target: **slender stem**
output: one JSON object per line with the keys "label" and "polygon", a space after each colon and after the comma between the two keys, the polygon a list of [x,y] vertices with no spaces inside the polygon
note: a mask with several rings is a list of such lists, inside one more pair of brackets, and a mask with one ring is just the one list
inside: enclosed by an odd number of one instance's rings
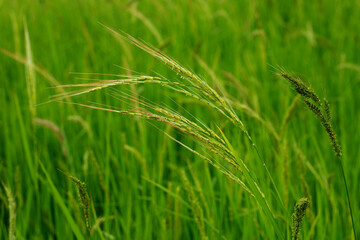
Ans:
{"label": "slender stem", "polygon": [[278,190],[267,166],[264,160],[261,156],[257,147],[254,142],[250,139],[250,141],[257,154],[257,155],[262,162],[265,169],[267,173],[270,178],[270,180],[272,184],[273,185],[276,192],[278,198],[281,204],[284,211],[288,214],[288,213],[282,200],[280,194]]}
{"label": "slender stem", "polygon": [[355,240],[357,239],[356,232],[356,231],[353,215],[352,207],[350,198],[348,188],[346,179],[344,170],[343,165],[341,159],[341,157],[338,157],[339,163],[340,161],[341,170],[345,186],[347,197],[349,208],[351,218],[353,227],[353,231]]}
{"label": "slender stem", "polygon": [[258,157],[262,163],[267,173],[270,178],[270,180],[272,184],[273,185],[276,192],[277,196],[280,201],[282,207],[285,213],[288,215],[288,213],[281,198],[280,194],[270,173],[264,160],[261,156],[258,149],[256,145],[253,141],[251,137],[248,134],[247,136],[252,146],[255,150],[257,154]]}

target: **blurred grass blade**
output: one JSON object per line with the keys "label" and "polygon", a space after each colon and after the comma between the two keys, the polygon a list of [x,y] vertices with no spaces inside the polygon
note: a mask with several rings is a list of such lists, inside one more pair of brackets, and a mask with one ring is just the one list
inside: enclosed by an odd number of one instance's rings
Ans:
{"label": "blurred grass blade", "polygon": [[[266,219],[270,222],[274,229],[279,240],[280,239],[285,239],[276,222],[275,221],[274,216],[266,199],[265,200],[265,196],[259,187],[255,180],[251,174],[250,170],[246,167],[245,163],[241,160],[238,160],[242,163],[239,165],[243,166],[243,173],[245,177],[246,181],[248,185],[255,197],[257,203],[258,203],[265,214],[266,215]],[[226,142],[227,145],[232,152],[237,155],[237,153],[219,127],[218,129]],[[265,224],[268,234],[269,234],[273,233],[267,224]],[[275,239],[275,237],[270,237],[270,239]],[[239,159],[238,156],[237,159]]]}
{"label": "blurred grass blade", "polygon": [[60,194],[56,188],[52,180],[41,161],[39,161],[40,166],[44,173],[47,181],[48,185],[49,186],[55,201],[58,205],[62,211],[65,217],[69,224],[69,225],[76,237],[76,238],[80,240],[85,239],[78,226],[71,215],[71,214],[66,206],[62,196]]}
{"label": "blurred grass blade", "polygon": [[26,74],[26,81],[28,96],[29,105],[30,113],[32,118],[32,122],[33,122],[36,116],[36,77],[34,67],[33,59],[30,40],[29,34],[27,26],[26,21],[24,21],[25,44],[26,50],[26,62],[25,66]]}
{"label": "blurred grass blade", "polygon": [[21,112],[19,101],[17,97],[15,95],[14,99],[15,101],[16,113],[18,118],[19,124],[19,129],[22,141],[22,145],[24,150],[25,157],[31,179],[34,185],[34,187],[37,187],[37,170],[35,166],[38,164],[34,164],[34,157],[31,150],[31,144],[28,137],[29,133],[26,130],[24,120],[24,116]]}
{"label": "blurred grass blade", "polygon": [[14,196],[9,186],[8,188],[3,182],[3,187],[4,187],[8,202],[9,214],[9,240],[16,240],[15,230],[16,228],[16,205]]}

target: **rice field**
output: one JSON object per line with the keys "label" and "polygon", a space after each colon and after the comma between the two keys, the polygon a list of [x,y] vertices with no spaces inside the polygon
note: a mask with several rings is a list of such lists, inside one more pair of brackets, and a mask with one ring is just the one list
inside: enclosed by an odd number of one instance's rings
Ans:
{"label": "rice field", "polygon": [[0,0],[0,208],[0,239],[310,239],[359,239],[360,235],[360,161],[360,112],[358,106],[360,99],[360,1],[254,1],[214,0],[176,1],[162,0],[122,1]]}

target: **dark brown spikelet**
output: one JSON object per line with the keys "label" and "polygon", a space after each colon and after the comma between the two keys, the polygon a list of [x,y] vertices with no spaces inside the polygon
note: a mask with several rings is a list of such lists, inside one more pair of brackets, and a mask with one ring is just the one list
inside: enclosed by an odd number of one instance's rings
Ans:
{"label": "dark brown spikelet", "polygon": [[322,114],[320,108],[313,104],[307,99],[304,99],[305,104],[306,104],[311,111],[318,117],[321,119],[322,118]]}
{"label": "dark brown spikelet", "polygon": [[[331,116],[330,109],[328,101],[324,97],[324,104],[323,106],[317,95],[313,90],[307,87],[299,80],[292,77],[285,72],[281,72],[280,75],[285,79],[290,82],[290,83],[294,88],[302,97],[304,101],[307,106],[319,119],[326,132],[327,133],[334,151],[335,155],[339,161],[344,182],[346,192],[347,196],[348,205],[352,223],[354,237],[356,240],[356,230],[353,213],[351,205],[351,201],[349,195],[349,191],[347,185],[347,183],[343,166],[341,159],[342,157],[342,152],[331,123]],[[293,229],[293,239],[299,239],[295,233]]]}
{"label": "dark brown spikelet", "polygon": [[297,92],[302,96],[307,99],[309,98],[313,100],[316,104],[321,105],[320,99],[314,91],[299,80],[295,78],[284,72],[280,75],[284,78],[289,81],[294,88],[296,92]]}
{"label": "dark brown spikelet", "polygon": [[327,118],[328,122],[329,121],[331,120],[331,116],[329,104],[326,98],[324,98],[324,107]]}
{"label": "dark brown spikelet", "polygon": [[329,137],[331,144],[334,150],[335,154],[337,157],[341,157],[342,155],[341,148],[339,144],[335,133],[332,127],[331,123],[327,122],[326,122],[323,124]]}
{"label": "dark brown spikelet", "polygon": [[308,199],[309,198],[301,198],[296,204],[294,209],[294,213],[292,215],[292,240],[296,240],[300,239],[299,234],[301,227],[302,221],[305,215],[307,209],[310,203]]}
{"label": "dark brown spikelet", "polygon": [[338,142],[330,120],[331,120],[331,115],[328,101],[324,98],[324,106],[321,102],[318,96],[312,89],[308,87],[298,79],[295,78],[284,72],[283,71],[280,75],[285,79],[293,86],[296,92],[297,92],[302,96],[305,103],[310,110],[317,116],[328,135],[332,146],[336,156],[339,157],[342,155],[340,146]]}
{"label": "dark brown spikelet", "polygon": [[80,202],[84,209],[84,216],[86,223],[87,228],[90,229],[90,213],[89,209],[90,201],[89,196],[87,190],[86,183],[81,181],[77,178],[72,176],[68,176],[75,184],[77,186],[79,194],[80,200]]}

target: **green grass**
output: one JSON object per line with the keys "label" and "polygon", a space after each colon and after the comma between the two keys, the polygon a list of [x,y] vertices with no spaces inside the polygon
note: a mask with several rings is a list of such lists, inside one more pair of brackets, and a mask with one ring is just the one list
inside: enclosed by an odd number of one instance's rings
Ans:
{"label": "green grass", "polygon": [[[18,239],[86,239],[90,236],[95,239],[270,239],[291,238],[291,217],[296,203],[305,196],[311,201],[299,233],[303,239],[354,239],[342,173],[327,136],[320,123],[300,100],[287,82],[276,75],[279,66],[297,75],[318,94],[329,101],[333,126],[342,149],[342,159],[359,238],[359,216],[360,136],[358,104],[360,100],[360,34],[360,4],[355,1],[274,1],[249,3],[240,1],[94,1],[0,1],[0,158],[0,239],[9,239],[9,225]],[[256,150],[244,133],[219,112],[198,101],[155,84],[118,86],[56,102],[46,103],[49,97],[71,89],[53,87],[61,85],[92,82],[78,79],[100,77],[81,73],[130,74],[149,76],[163,76],[171,81],[179,80],[178,76],[159,61],[125,41],[110,34],[102,24],[127,33],[156,47],[207,81],[209,85],[228,101],[256,145]],[[135,103],[114,98],[114,90],[149,100],[153,104],[170,108],[194,122],[198,119],[220,136],[238,159],[242,159],[251,172],[251,176],[236,175],[243,180],[254,178],[264,194],[272,214],[263,211],[265,202],[258,202],[236,182],[184,147],[179,142],[206,156],[213,156],[203,146],[170,126],[150,120],[68,104],[69,101],[99,107],[98,103],[117,108],[133,110],[139,106]],[[89,208],[91,228],[87,229],[77,187],[61,171],[85,182],[91,203]],[[9,191],[15,201],[16,209],[14,218],[13,201],[9,201]]]}

